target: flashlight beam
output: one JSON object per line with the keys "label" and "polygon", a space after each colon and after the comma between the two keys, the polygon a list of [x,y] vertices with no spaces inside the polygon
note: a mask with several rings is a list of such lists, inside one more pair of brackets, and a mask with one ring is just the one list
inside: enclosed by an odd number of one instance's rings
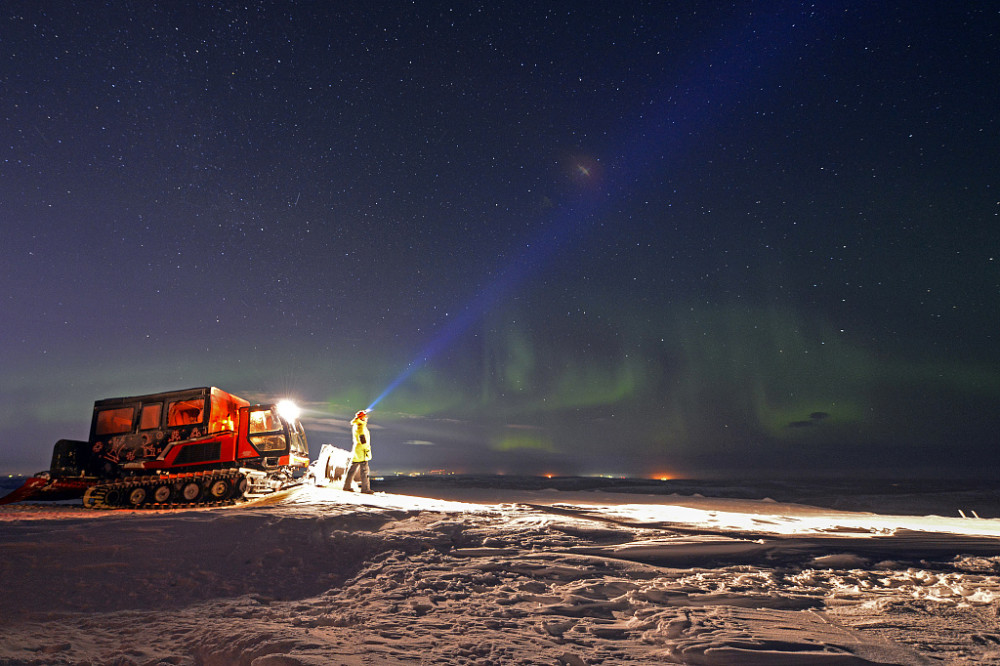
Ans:
{"label": "flashlight beam", "polygon": [[[678,82],[671,90],[685,92],[679,95],[668,92],[658,100],[645,123],[625,137],[621,158],[609,172],[614,178],[604,190],[582,198],[576,208],[567,208],[546,226],[543,233],[533,235],[519,256],[505,268],[497,279],[482,291],[459,316],[449,322],[416,359],[405,368],[370,405],[371,409],[444,349],[505,295],[512,291],[530,275],[540,270],[544,259],[558,250],[566,251],[567,237],[580,234],[621,199],[631,197],[636,189],[660,187],[662,183],[655,179],[669,163],[694,147],[692,141],[698,134],[697,127],[678,127],[678,121],[665,123],[664,119],[696,119],[700,123],[717,122],[746,91],[759,89],[761,77],[771,78],[780,75],[784,69],[777,59],[784,52],[772,46],[780,40],[765,39],[767,35],[779,34],[795,21],[801,11],[795,0],[784,0],[767,12],[759,13],[744,23],[734,16],[734,24],[724,27],[713,48],[705,49],[701,58],[695,60],[688,71],[673,73]],[[592,172],[584,166],[579,166],[582,176],[590,176]]]}

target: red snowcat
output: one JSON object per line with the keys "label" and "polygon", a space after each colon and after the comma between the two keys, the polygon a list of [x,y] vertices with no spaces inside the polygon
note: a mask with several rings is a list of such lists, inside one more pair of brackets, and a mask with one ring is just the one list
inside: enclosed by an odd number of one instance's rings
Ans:
{"label": "red snowcat", "polygon": [[97,509],[110,508],[162,509],[233,504],[253,496],[284,489],[298,483],[298,478],[310,463],[305,433],[295,414],[284,414],[277,404],[254,404],[212,386],[138,396],[104,399],[96,402],[88,441],[60,440],[55,444],[50,469],[27,480],[22,486],[0,500],[0,505],[23,500],[62,500],[83,497],[84,507]]}

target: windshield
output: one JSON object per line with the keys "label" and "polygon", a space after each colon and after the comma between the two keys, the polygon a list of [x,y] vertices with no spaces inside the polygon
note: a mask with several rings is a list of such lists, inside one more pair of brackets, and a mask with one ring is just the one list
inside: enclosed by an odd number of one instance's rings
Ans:
{"label": "windshield", "polygon": [[308,447],[304,429],[298,419],[289,422],[289,426],[291,434],[291,452],[308,456]]}
{"label": "windshield", "polygon": [[285,434],[284,424],[274,409],[251,410],[249,424],[249,438],[254,447],[261,452],[283,451],[287,450],[288,444]]}

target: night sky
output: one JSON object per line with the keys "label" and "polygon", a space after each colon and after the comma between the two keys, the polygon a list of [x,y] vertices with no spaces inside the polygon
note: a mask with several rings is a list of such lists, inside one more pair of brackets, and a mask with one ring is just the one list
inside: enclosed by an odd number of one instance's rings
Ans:
{"label": "night sky", "polygon": [[1000,12],[991,2],[558,2],[87,2],[23,0],[0,6],[0,287],[0,471],[30,473],[46,468],[57,438],[86,439],[94,400],[210,384],[258,401],[290,396],[308,407],[304,420],[314,456],[323,442],[349,447],[348,418],[372,403],[373,474],[415,470],[704,477],[726,475],[988,476],[1000,472]]}

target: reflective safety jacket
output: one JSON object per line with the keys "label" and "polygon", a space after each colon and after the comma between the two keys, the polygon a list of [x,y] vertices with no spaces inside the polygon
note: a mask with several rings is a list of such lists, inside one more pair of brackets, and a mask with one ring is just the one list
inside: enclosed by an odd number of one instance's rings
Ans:
{"label": "reflective safety jacket", "polygon": [[367,425],[366,420],[355,417],[351,422],[352,427],[353,453],[352,462],[362,462],[371,460],[372,456],[371,454],[370,435]]}

